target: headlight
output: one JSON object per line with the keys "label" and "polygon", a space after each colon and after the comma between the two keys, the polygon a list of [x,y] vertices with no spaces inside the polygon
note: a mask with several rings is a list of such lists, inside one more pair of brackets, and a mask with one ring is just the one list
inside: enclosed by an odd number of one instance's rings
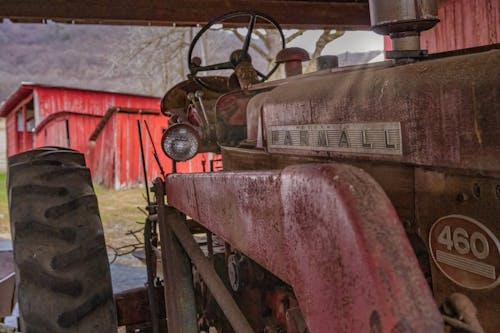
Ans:
{"label": "headlight", "polygon": [[188,125],[184,124],[177,124],[168,128],[163,134],[161,142],[164,153],[170,158],[176,161],[185,161],[194,157],[198,151],[199,143],[198,135],[195,129]]}

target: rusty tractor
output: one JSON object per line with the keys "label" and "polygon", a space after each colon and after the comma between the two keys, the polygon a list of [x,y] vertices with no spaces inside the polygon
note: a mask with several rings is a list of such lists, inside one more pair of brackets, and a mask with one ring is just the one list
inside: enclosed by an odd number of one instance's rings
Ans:
{"label": "rusty tractor", "polygon": [[[279,63],[284,63],[287,78],[265,82],[279,65],[264,73],[254,68],[249,52],[253,30],[261,25],[277,29],[285,47],[282,31],[273,19],[259,12],[233,12],[216,19],[201,29],[189,47],[189,78],[168,91],[162,101],[162,112],[169,117],[169,125],[161,140],[162,150],[174,161],[188,160],[198,152],[221,152],[224,171],[195,174],[171,174],[153,181],[153,197],[145,227],[145,259],[148,269],[147,289],[117,295],[113,304],[103,250],[103,239],[95,220],[97,212],[88,173],[78,153],[50,147],[11,158],[9,184],[21,312],[27,332],[112,332],[116,310],[119,325],[127,325],[130,332],[311,332],[423,332],[498,332],[500,328],[500,252],[498,216],[500,212],[500,45],[433,54],[421,49],[418,35],[438,23],[436,1],[369,1],[373,31],[390,36],[395,49],[387,53],[388,62],[337,68],[335,58],[323,58],[315,73],[302,74],[301,62],[308,55],[296,48],[280,50]],[[245,18],[249,21],[242,48],[227,53],[227,61],[213,63],[195,56],[196,43],[214,26]],[[50,295],[58,295],[62,307],[42,305]],[[215,70],[232,70],[231,76],[206,76]],[[62,252],[46,239],[51,236],[67,248]],[[43,195],[52,198],[49,206],[36,200]],[[31,295],[42,286],[41,300]],[[155,265],[160,256],[163,274]],[[67,184],[78,189],[68,194]],[[43,236],[33,243],[33,233]]]}

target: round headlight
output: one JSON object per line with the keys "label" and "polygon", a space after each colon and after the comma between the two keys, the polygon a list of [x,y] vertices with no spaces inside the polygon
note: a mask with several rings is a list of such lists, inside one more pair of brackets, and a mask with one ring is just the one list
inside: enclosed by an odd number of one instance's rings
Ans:
{"label": "round headlight", "polygon": [[176,161],[185,161],[194,157],[198,151],[199,144],[198,135],[195,129],[188,125],[184,124],[177,124],[168,128],[163,134],[161,142],[164,153],[170,158]]}

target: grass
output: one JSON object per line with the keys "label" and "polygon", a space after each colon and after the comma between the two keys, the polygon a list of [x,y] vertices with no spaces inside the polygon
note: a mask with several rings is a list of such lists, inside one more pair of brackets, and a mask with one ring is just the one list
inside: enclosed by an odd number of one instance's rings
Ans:
{"label": "grass", "polygon": [[0,238],[10,238],[9,216],[8,211],[8,206],[6,186],[6,173],[0,173]]}
{"label": "grass", "polygon": [[[123,190],[113,190],[95,184],[94,188],[97,196],[107,245],[113,248],[122,248],[120,252],[125,252],[133,248],[127,245],[138,243],[136,238],[128,233],[131,231],[136,231],[140,230],[145,219],[145,215],[137,207],[144,208],[146,204],[144,189],[139,188]],[[0,238],[10,238],[10,233],[6,184],[6,173],[0,173]],[[141,264],[138,260],[130,256],[119,257],[117,262],[132,265]],[[142,241],[142,231],[138,231],[138,236]]]}
{"label": "grass", "polygon": [[[123,253],[133,249],[130,245],[138,243],[137,239],[129,233],[137,230],[137,235],[142,242],[142,227],[146,216],[139,208],[143,209],[147,205],[146,202],[144,189],[136,188],[137,189],[117,190],[108,189],[101,186],[95,186],[95,190],[97,197],[107,245],[115,249],[122,248],[119,252]],[[118,257],[117,262],[132,265],[139,264],[138,260],[129,256]]]}

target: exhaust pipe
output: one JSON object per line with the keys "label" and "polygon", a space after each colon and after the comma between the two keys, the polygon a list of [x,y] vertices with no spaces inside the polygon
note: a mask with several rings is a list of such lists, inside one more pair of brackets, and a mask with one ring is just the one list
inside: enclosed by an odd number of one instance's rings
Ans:
{"label": "exhaust pipe", "polygon": [[437,16],[438,8],[436,0],[369,0],[371,24],[371,29],[378,34],[389,35],[393,43],[393,51],[387,52],[386,56],[393,59],[410,58],[420,58],[428,53],[426,50],[421,50],[420,43],[420,32],[430,29],[436,25],[439,21]]}

